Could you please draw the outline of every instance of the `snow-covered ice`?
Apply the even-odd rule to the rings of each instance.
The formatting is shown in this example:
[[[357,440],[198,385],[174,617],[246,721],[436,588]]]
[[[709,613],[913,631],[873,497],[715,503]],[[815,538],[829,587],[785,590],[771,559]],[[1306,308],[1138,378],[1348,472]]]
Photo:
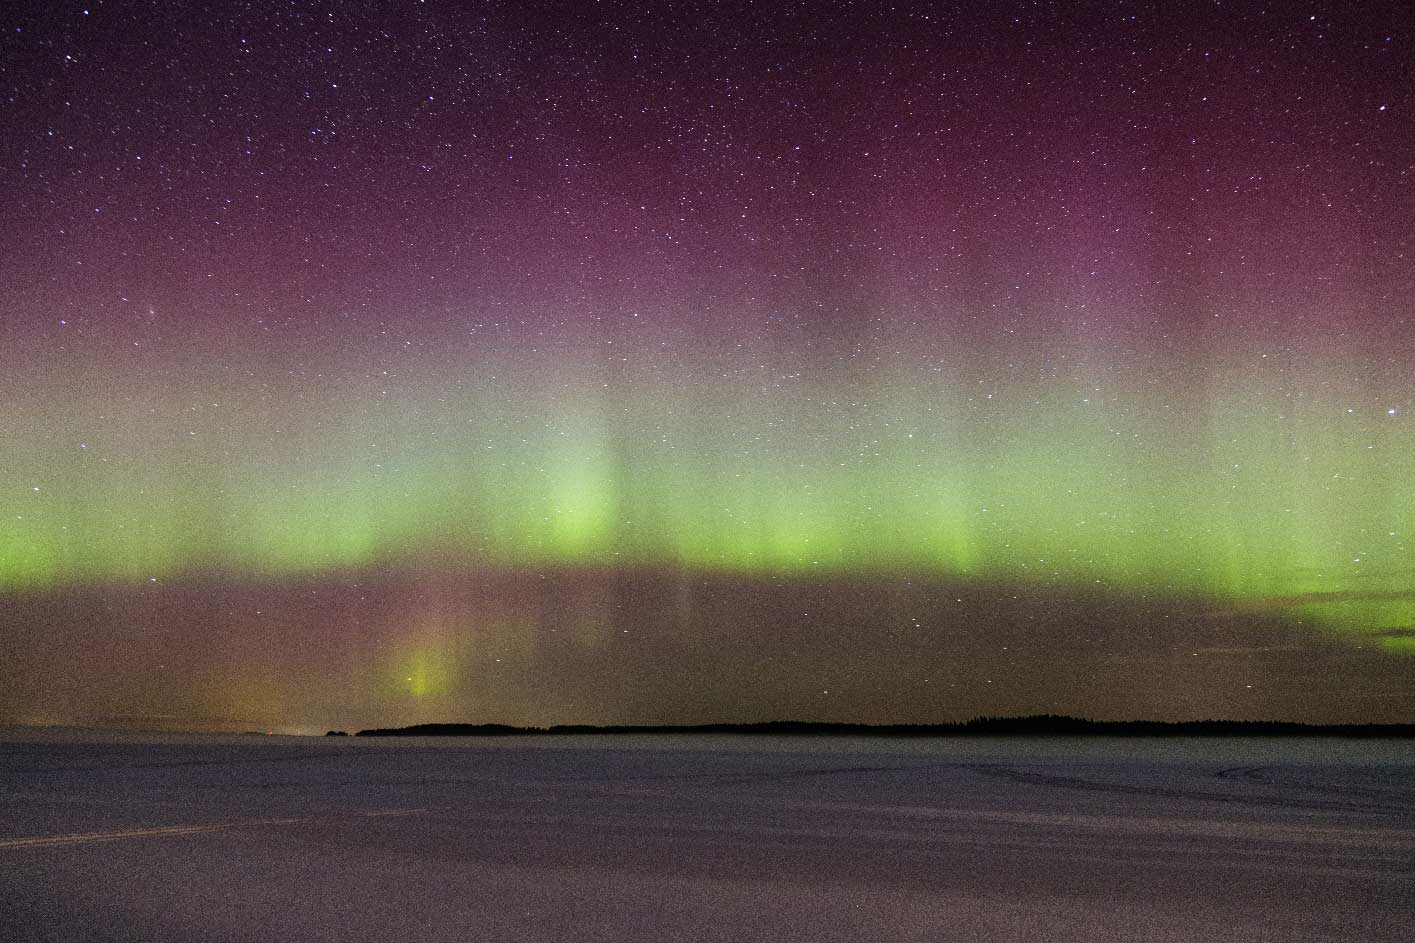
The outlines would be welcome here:
[[[413,740],[112,735],[0,729],[0,938],[7,940],[609,941],[884,940],[1409,941],[1415,928],[1415,744],[1394,741],[1150,740],[910,740],[624,737]]]

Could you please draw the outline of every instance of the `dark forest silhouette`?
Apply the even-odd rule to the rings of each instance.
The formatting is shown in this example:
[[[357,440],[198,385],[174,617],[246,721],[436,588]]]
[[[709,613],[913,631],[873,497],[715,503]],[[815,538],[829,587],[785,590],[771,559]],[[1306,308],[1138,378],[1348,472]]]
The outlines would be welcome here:
[[[794,721],[684,725],[555,725],[547,727],[521,727],[499,724],[428,723],[396,728],[381,728],[358,731],[354,736],[459,736],[482,737],[558,735],[703,734],[821,736],[924,737],[982,737],[1015,736],[1060,737],[1290,737],[1415,738],[1415,724],[1355,724],[1321,725],[1286,722],[1211,720],[1176,722],[1146,721],[1097,721],[1057,715],[1035,715],[1023,717],[982,717],[959,723],[882,725]]]

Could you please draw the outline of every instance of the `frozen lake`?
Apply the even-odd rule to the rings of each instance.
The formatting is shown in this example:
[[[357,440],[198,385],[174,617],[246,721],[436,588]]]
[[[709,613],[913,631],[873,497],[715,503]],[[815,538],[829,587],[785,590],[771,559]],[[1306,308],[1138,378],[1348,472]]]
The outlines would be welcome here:
[[[1415,916],[1415,743],[1384,741],[933,740],[599,737],[475,740],[143,736],[0,729],[0,938],[11,940],[227,941],[866,940],[1409,941]]]

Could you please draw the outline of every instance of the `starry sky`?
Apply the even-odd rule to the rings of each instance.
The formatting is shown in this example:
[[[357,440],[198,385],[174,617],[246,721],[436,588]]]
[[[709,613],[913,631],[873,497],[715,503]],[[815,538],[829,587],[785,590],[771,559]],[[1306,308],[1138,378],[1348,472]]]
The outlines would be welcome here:
[[[9,2],[0,21],[0,721],[307,731],[420,722],[643,723],[781,719],[920,723],[1046,711],[1105,718],[1411,721],[1415,703],[1415,22],[1401,3],[158,3]]]

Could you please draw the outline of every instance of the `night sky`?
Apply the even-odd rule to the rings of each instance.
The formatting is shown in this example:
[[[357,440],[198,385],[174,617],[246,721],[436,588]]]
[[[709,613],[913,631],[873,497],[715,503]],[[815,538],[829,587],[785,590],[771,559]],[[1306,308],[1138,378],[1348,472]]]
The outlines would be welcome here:
[[[297,730],[439,721],[634,723],[781,719],[925,722],[1047,711],[1115,719],[1415,720],[1415,25],[1406,3],[703,3],[405,3],[6,3],[0,17],[0,721]]]

